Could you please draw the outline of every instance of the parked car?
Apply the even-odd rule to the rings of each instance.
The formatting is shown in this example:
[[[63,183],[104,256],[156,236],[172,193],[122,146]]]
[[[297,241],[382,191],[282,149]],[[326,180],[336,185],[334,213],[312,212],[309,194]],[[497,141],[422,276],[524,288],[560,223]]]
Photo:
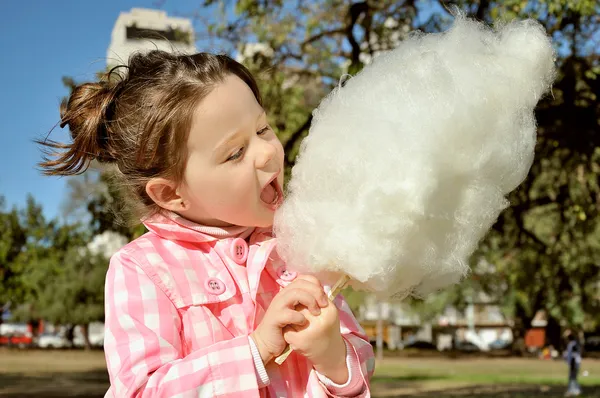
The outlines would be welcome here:
[[[14,335],[4,335],[0,336],[0,345],[15,346],[21,348],[26,348],[31,346],[33,342],[33,337],[29,334],[16,334]]]
[[[25,324],[9,323],[2,323],[0,326],[0,345],[13,346],[21,348],[25,348],[31,346],[33,342],[33,336],[31,331],[29,325]]]
[[[499,339],[497,339],[489,344],[489,349],[492,350],[501,350],[509,348],[511,344],[511,342],[505,340]]]
[[[589,352],[600,352],[600,336],[590,336],[585,339],[584,347],[584,351]]]
[[[67,348],[71,346],[70,342],[64,337],[57,334],[45,333],[38,336],[37,341],[37,346],[44,349],[48,348],[50,349]]]
[[[94,347],[103,347],[104,339],[104,334],[98,334],[100,333],[96,334],[89,334],[89,341],[91,346]],[[84,347],[85,345],[83,335],[76,335],[73,340],[73,345],[76,347]]]
[[[91,347],[103,347],[104,339],[104,324],[99,322],[95,322],[88,325],[88,336]],[[76,326],[73,331],[73,345],[76,347],[85,347],[84,333],[84,329],[80,326]]]
[[[437,350],[437,346],[434,344],[430,342],[418,340],[408,342],[404,344],[404,348],[407,349],[411,349],[430,350]]]
[[[468,341],[460,341],[455,344],[455,346],[456,350],[460,351],[469,352],[476,352],[481,351],[479,347],[473,343]]]

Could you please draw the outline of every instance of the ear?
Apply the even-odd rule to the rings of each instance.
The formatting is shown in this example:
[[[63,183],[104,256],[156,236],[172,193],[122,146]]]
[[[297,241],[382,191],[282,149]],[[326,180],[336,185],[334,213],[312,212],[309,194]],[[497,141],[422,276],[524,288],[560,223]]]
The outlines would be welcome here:
[[[146,185],[146,192],[151,199],[160,207],[174,212],[179,212],[187,210],[187,204],[183,198],[179,194],[177,187],[174,182],[164,178],[152,178]]]

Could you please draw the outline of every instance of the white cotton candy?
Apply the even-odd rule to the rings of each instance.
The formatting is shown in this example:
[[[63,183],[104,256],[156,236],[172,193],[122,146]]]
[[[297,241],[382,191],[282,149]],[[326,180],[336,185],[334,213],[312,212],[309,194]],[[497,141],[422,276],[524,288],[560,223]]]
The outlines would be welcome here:
[[[397,48],[376,58],[372,64],[324,99],[317,110],[308,136],[303,142],[288,188],[287,198],[277,213],[274,226],[278,241],[278,253],[294,270],[332,276],[331,272],[349,274],[354,287],[370,290],[382,296],[402,297],[408,294],[423,295],[459,281],[469,271],[468,258],[508,203],[506,196],[524,180],[533,161],[536,127],[533,111],[539,99],[550,88],[555,72],[553,47],[543,28],[532,20],[511,23],[495,30],[459,15],[451,29],[443,34],[414,34]]]

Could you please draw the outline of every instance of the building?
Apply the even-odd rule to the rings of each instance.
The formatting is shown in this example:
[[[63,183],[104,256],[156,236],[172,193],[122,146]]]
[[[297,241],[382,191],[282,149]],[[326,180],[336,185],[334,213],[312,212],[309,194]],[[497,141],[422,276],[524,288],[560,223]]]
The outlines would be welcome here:
[[[408,302],[392,303],[376,300],[374,296],[367,296],[357,315],[359,321],[369,336],[371,340],[375,340],[375,327],[377,319],[382,319],[384,323],[384,341],[390,349],[400,348],[406,344],[418,341],[432,343],[440,350],[451,349],[455,344],[470,343],[476,346],[482,351],[487,351],[495,347],[508,345],[513,341],[511,320],[504,315],[499,305],[482,293],[462,311],[450,305],[429,322],[423,322],[418,315],[412,311]]]
[[[165,11],[138,8],[134,8],[129,12],[122,12],[117,19],[112,31],[111,42],[107,51],[107,65],[109,69],[117,65],[126,63],[132,53],[141,51],[143,52],[158,49],[170,52],[185,53],[196,53],[195,36],[191,20],[177,17],[168,17]]]

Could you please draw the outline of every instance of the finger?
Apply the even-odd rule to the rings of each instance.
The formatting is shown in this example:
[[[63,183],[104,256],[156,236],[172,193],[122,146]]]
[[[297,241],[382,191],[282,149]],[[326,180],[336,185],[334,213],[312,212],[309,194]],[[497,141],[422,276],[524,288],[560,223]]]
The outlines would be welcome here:
[[[299,305],[303,305],[308,308],[311,313],[316,316],[320,315],[321,311],[321,308],[318,302],[313,293],[303,289],[296,288],[285,291],[285,299],[286,307],[291,309],[295,309]]]
[[[323,288],[320,284],[318,285],[306,280],[296,280],[285,289],[290,289],[290,288],[294,289],[296,288],[308,291],[314,296],[318,303],[319,307],[325,307],[329,304],[329,300]]]
[[[284,327],[282,331],[285,337],[286,334],[290,334],[297,331],[296,327],[293,325],[288,325]],[[288,343],[289,345],[289,340]]]
[[[306,274],[299,274],[296,278],[295,280],[303,280],[314,284],[319,286],[322,290],[323,287],[319,279],[312,275]]]
[[[278,318],[278,326],[282,328],[291,325],[304,326],[308,322],[306,318],[299,311],[288,309],[282,312]]]
[[[283,335],[284,339],[287,343],[289,345],[293,348],[296,346],[298,331],[295,326],[291,325],[289,325],[284,328],[283,329]]]

